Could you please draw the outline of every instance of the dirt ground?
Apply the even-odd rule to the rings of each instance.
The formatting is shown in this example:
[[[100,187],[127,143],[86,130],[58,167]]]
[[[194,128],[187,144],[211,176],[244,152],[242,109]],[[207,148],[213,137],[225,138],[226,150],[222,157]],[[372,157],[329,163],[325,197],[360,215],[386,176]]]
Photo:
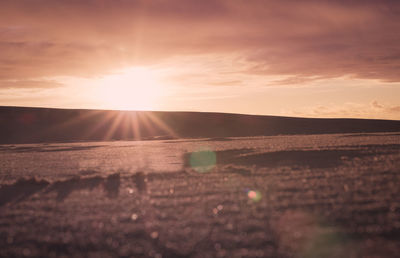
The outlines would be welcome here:
[[[153,151],[159,147],[146,144],[150,165],[118,169],[114,162],[115,171],[99,164],[95,169],[78,170],[75,174],[57,172],[57,177],[47,172],[69,162],[65,155],[96,158],[96,150],[77,148],[50,152],[60,163],[46,163],[51,156],[43,150],[43,146],[1,146],[0,229],[0,257],[235,257],[397,257],[400,253],[400,134],[359,134],[359,135],[281,136],[264,138],[244,145],[240,139],[215,139],[193,140],[197,145],[208,146],[201,149],[181,147],[191,145],[190,140],[153,143],[163,147],[167,159],[155,158],[158,170],[151,167]],[[27,160],[40,147],[41,157],[34,162]],[[28,171],[38,171],[35,167],[43,164],[47,167],[32,174]],[[118,157],[129,148],[121,148]],[[101,144],[104,151],[112,148]],[[23,169],[25,159],[29,167]]]

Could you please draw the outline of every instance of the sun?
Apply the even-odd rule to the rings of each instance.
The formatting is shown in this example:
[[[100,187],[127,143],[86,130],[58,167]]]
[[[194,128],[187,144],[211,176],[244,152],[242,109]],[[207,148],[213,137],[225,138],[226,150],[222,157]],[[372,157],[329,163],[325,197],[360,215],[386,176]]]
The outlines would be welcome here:
[[[115,74],[106,76],[101,79],[96,90],[97,94],[97,98],[103,107],[111,109],[128,110],[153,110],[157,108],[163,94],[163,88],[158,74],[149,68],[137,67],[127,69]]]

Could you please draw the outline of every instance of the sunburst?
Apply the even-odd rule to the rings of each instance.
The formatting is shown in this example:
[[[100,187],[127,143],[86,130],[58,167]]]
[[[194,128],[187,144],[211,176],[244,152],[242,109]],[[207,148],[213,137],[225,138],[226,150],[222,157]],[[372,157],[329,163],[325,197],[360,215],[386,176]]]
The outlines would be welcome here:
[[[156,109],[164,93],[164,88],[160,80],[159,75],[155,71],[148,68],[140,67],[134,67],[115,74],[106,76],[98,81],[95,91],[95,97],[101,105],[109,109],[126,110],[152,110]]]

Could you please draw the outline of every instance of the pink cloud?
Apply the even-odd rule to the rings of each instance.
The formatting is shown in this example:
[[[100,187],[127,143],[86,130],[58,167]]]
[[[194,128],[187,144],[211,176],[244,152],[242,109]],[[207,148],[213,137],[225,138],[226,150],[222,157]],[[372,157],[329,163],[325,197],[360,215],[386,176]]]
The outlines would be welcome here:
[[[377,1],[313,1],[273,1],[187,0],[183,1],[171,0],[152,1],[138,0],[126,1],[122,0],[74,1],[60,0],[18,1],[6,0],[0,2],[0,80],[24,80],[41,77],[60,76],[91,76],[100,75],[126,66],[158,63],[165,59],[176,56],[237,54],[253,65],[245,72],[258,74],[291,76],[292,84],[310,77],[328,78],[349,75],[359,78],[370,78],[396,82],[400,81],[399,69],[400,65],[400,28],[399,18],[400,2],[387,0]]]
[[[375,118],[379,117],[385,119],[395,119],[400,120],[400,105],[395,105],[383,104],[375,100],[368,104],[348,103],[341,105],[320,105],[312,107],[307,107],[294,111],[288,112],[292,115],[311,117],[335,117],[358,118],[362,117],[367,118]]]

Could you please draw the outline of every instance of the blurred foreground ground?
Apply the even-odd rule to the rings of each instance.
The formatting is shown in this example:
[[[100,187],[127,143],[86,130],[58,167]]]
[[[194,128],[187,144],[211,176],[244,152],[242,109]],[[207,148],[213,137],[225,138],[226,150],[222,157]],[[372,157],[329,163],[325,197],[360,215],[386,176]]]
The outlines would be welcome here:
[[[131,142],[99,142],[67,144],[0,145],[0,257],[24,256],[71,257],[323,257],[398,257],[400,250],[400,134],[378,134],[286,136]]]

